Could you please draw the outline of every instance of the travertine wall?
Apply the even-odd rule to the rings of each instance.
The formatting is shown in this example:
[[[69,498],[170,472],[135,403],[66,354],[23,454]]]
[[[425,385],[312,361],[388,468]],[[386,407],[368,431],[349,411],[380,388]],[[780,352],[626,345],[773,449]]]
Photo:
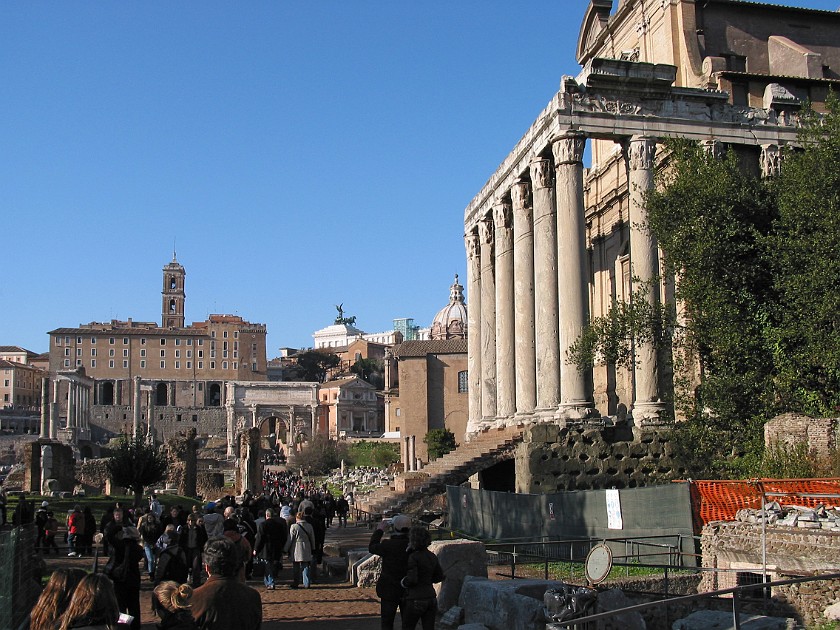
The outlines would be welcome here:
[[[524,493],[546,493],[568,490],[641,487],[684,476],[685,471],[674,459],[668,431],[652,429],[632,429],[626,425],[606,426],[589,428],[563,427],[556,424],[538,424],[527,429],[515,455],[516,479],[516,491]]]
[[[704,572],[698,591],[703,592],[737,586],[737,572],[762,573],[762,533],[760,525],[738,522],[713,522],[704,527],[701,537],[702,566],[732,570],[724,572]],[[766,555],[770,579],[779,579],[816,572],[840,572],[840,534],[820,530],[786,527],[773,525],[766,529]],[[840,597],[840,580],[826,580],[773,588],[771,593],[774,609],[778,614],[795,615],[800,622],[808,624],[824,621],[822,611]]]
[[[58,480],[58,490],[63,491],[72,491],[75,485],[75,461],[71,446],[54,442],[44,442],[40,441],[31,442],[24,444],[24,481],[23,490],[28,492],[41,493],[41,446],[46,444],[52,448],[51,478]]]
[[[199,436],[227,436],[227,420],[225,407],[196,408],[192,407],[168,407],[154,407],[154,425],[156,440],[164,441],[189,429],[194,428]],[[97,441],[132,432],[133,426],[132,406],[104,406],[98,405],[91,408],[91,440]],[[144,407],[141,423],[144,430],[147,424]]]

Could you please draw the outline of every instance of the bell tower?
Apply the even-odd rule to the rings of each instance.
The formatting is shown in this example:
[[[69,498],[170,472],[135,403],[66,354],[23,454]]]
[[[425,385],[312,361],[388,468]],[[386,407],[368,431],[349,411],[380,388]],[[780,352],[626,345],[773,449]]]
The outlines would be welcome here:
[[[182,328],[185,324],[184,308],[185,304],[185,269],[177,260],[175,252],[173,250],[173,260],[163,268],[162,310],[161,326],[165,328]]]

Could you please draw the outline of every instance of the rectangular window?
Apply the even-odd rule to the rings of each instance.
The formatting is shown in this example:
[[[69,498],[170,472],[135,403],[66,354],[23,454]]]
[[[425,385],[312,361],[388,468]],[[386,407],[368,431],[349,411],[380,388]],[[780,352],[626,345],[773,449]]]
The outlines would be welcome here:
[[[160,361],[160,367],[161,369],[165,369],[165,361]]]
[[[109,360],[109,368],[114,368],[114,360]]]
[[[129,351],[128,349],[124,349],[123,352],[123,357],[128,357],[129,355]]]
[[[70,356],[70,349],[69,347],[65,347],[64,350],[64,355],[66,356]]]
[[[91,368],[96,368],[96,359],[91,359],[90,365],[91,363]]]
[[[76,351],[76,355],[78,356],[82,356],[82,348],[77,348]]]
[[[235,350],[233,353],[233,358],[238,358],[238,354]]]
[[[55,337],[54,339],[55,341],[55,345],[61,345],[61,339],[59,337]]]
[[[70,366],[70,362],[69,359],[64,359],[64,367],[68,367]]]
[[[69,344],[70,342],[70,338],[69,336],[65,336],[64,341],[65,339],[65,344]]]
[[[112,347],[110,350],[109,348],[109,355],[110,357],[114,357],[115,355],[115,351]]]
[[[81,367],[82,365],[82,359],[77,359],[76,361],[76,365],[77,367]]]
[[[188,370],[192,368],[192,363],[191,361],[187,361],[186,364],[186,369],[188,369]]]
[[[97,349],[93,348],[91,350],[91,357],[95,357],[96,355],[96,350]]]
[[[203,346],[203,341],[204,341],[203,339],[199,339],[197,345],[202,346]]]
[[[115,341],[115,338],[111,337],[110,339],[109,337],[109,343],[110,345],[114,345]]]
[[[223,358],[228,358],[228,352],[229,351],[225,350],[223,352]]]
[[[468,371],[459,371],[458,374],[458,393],[468,393]]]
[[[192,346],[193,344],[193,340],[191,339],[187,339],[187,346]]]
[[[197,369],[203,369],[203,361],[198,361],[197,364]],[[199,384],[199,388],[201,389],[201,384]]]
[[[203,350],[198,350],[197,353],[197,358],[203,358]]]
[[[82,337],[78,336],[76,339],[76,343],[79,344],[83,343],[82,342]]]
[[[176,359],[181,357],[181,353],[180,350],[176,350],[175,353],[175,357]]]
[[[238,364],[237,362],[233,362],[232,367],[234,370],[238,369]]]
[[[187,350],[186,355],[187,358],[192,358],[192,350]]]
[[[228,363],[229,362],[225,361],[223,363],[223,370],[227,370],[228,368]]]
[[[140,363],[140,367],[141,369],[145,369],[146,367],[146,362],[145,360],[141,360]]]
[[[166,340],[165,338],[161,338],[160,341],[160,345],[162,346],[166,345]]]
[[[234,331],[234,339],[238,339],[238,331]]]
[[[229,342],[225,341],[223,343],[223,350],[228,350],[228,343]]]
[[[145,338],[141,338],[141,345],[146,345],[147,341],[147,339]]]
[[[124,337],[123,340],[123,345],[128,345],[129,341],[128,337]]]
[[[163,349],[160,350],[160,355],[161,357],[165,357],[165,350]]]
[[[91,344],[95,345],[96,343],[96,337],[91,337],[90,342]]]
[[[123,363],[123,368],[126,369],[128,368],[128,363],[130,363],[126,360],[124,360]]]
[[[180,338],[176,338],[175,340],[175,344],[176,346],[180,346],[181,344],[181,340]]]
[[[257,363],[255,362],[253,363],[252,364],[252,371],[257,371]]]
[[[216,331],[211,331],[211,337],[214,338],[216,337]]]
[[[145,357],[146,355],[146,349],[141,349],[140,351],[140,355],[141,357]]]
[[[180,361],[175,361],[175,369],[180,369]]]
[[[223,336],[225,339],[228,338],[228,332],[226,329],[223,333]]]
[[[210,368],[211,370],[215,369],[215,361],[211,361],[210,364]]]

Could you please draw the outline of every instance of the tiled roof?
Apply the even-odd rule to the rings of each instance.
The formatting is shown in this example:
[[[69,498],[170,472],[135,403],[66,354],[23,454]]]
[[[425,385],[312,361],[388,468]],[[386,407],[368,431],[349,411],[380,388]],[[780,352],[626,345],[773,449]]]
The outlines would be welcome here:
[[[135,336],[153,335],[170,336],[208,336],[207,332],[203,330],[198,330],[190,328],[163,328],[159,327],[149,328],[124,328],[112,327],[104,324],[102,328],[90,327],[66,328],[58,328],[47,333],[51,335],[100,335],[112,333],[116,335]]]
[[[0,346],[0,353],[19,353],[23,352],[30,356],[35,356],[35,353],[19,346],[14,346],[11,345],[7,346]]]
[[[407,341],[394,347],[394,355],[399,358],[406,357],[422,357],[431,354],[467,354],[467,339],[450,339],[448,340],[437,340]]]
[[[323,388],[327,388],[342,387],[351,383],[356,382],[373,387],[373,386],[356,376],[352,376],[354,377],[350,377],[324,382],[322,385]]]

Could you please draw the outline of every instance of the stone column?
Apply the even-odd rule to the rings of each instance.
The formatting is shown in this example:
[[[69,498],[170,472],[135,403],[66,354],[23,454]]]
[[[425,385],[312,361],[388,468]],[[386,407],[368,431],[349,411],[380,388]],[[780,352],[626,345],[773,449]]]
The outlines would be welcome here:
[[[42,439],[49,439],[49,433],[50,411],[49,406],[50,402],[49,395],[49,388],[50,382],[48,377],[42,377],[41,382],[41,421],[39,437]]]
[[[776,176],[780,174],[783,155],[778,145],[774,144],[761,145],[760,164],[761,173],[763,178],[768,178]]]
[[[569,350],[582,333],[589,320],[588,274],[586,263],[585,226],[583,184],[583,165],[582,160],[586,142],[585,134],[575,131],[568,131],[553,142],[552,147],[555,165],[557,227],[558,267],[562,271],[558,275],[559,327],[561,396],[560,416],[569,419],[579,419],[593,415],[594,405],[591,387],[591,377],[568,359]]]
[[[480,239],[476,229],[465,235],[465,243],[467,256],[468,310],[468,415],[467,434],[473,433],[478,430],[482,417],[481,393],[482,377],[481,332],[481,305]]]
[[[400,447],[401,447],[401,462],[403,465],[403,471],[406,472],[410,470],[409,457],[409,437],[405,435],[402,439]]]
[[[72,380],[68,382],[67,405],[67,428],[76,428],[76,383]]]
[[[154,427],[154,412],[155,414],[154,404],[155,388],[153,383],[152,387],[149,391],[147,410],[147,437],[151,438],[155,434],[153,433]]]
[[[659,308],[659,255],[656,241],[649,231],[645,194],[654,186],[654,166],[656,147],[656,139],[644,136],[632,136],[627,148],[627,156],[629,168],[628,184],[629,190],[630,248],[632,287],[634,296],[641,292],[642,298],[653,308]],[[657,351],[653,343],[649,341],[635,344],[633,419],[637,426],[660,423],[665,406],[661,401],[659,389],[659,371]]]
[[[516,410],[515,399],[514,282],[513,231],[511,202],[504,198],[497,201],[493,209],[493,216],[495,232],[495,282],[496,338],[497,418],[511,418]]]
[[[530,172],[533,192],[535,315],[536,384],[537,412],[542,415],[553,415],[560,403],[560,375],[558,303],[556,213],[554,203],[553,180],[550,160],[539,158],[530,163]]]
[[[534,279],[534,248],[533,213],[530,196],[530,185],[526,182],[521,182],[514,185],[511,190],[513,217],[514,285],[516,415],[531,415],[536,407],[536,373]]]
[[[133,435],[137,435],[140,426],[141,406],[141,380],[139,376],[135,376],[133,380],[134,384],[133,399],[133,407],[132,411],[133,421]]]
[[[59,412],[60,406],[58,402],[59,398],[60,382],[58,378],[55,378],[52,383],[52,401],[50,404],[50,424],[49,437],[52,441],[57,439],[57,435],[59,420]]]
[[[410,470],[414,471],[417,470],[416,463],[416,436],[412,434],[409,438],[410,463]]]
[[[481,349],[482,383],[481,387],[482,401],[482,421],[488,423],[495,420],[497,413],[496,370],[496,339],[495,282],[494,257],[493,253],[494,243],[494,229],[492,217],[486,217],[478,224],[481,238],[481,305],[482,309],[481,318]]]
[[[316,406],[309,406],[311,416],[312,436],[313,441],[317,432],[317,425]]]

